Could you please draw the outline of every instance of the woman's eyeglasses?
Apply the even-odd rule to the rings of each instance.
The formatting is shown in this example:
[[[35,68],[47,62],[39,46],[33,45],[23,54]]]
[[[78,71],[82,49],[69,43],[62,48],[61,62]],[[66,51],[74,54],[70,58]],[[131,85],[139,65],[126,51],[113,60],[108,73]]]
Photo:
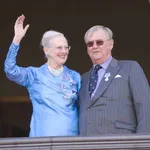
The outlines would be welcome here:
[[[62,51],[64,48],[67,52],[68,51],[71,49],[71,46],[57,46],[59,47],[55,47],[58,51]]]
[[[93,47],[94,43],[95,42],[98,47],[103,45],[105,41],[101,40],[97,40],[95,41],[90,41],[86,43],[87,47]],[[107,39],[106,41],[108,41]]]

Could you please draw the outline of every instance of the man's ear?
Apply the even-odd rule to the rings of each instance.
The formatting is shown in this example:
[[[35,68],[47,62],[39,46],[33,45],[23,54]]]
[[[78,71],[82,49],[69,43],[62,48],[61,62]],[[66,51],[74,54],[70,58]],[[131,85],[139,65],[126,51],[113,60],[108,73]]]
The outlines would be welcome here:
[[[114,44],[114,40],[112,39],[111,38],[110,47],[112,49]]]

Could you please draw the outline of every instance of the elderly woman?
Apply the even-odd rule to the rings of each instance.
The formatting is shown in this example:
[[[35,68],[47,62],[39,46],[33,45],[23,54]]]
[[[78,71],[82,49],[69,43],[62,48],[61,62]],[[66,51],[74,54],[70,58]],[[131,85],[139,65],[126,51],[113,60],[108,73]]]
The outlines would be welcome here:
[[[66,62],[69,52],[70,48],[66,39],[63,34],[55,31],[48,31],[43,35],[41,43],[43,47],[44,52],[47,59],[47,63],[46,63],[40,67],[20,67],[16,65],[16,57],[19,49],[19,45],[27,30],[30,25],[26,25],[23,29],[24,18],[25,20],[24,14],[16,20],[14,28],[14,36],[13,41],[9,48],[9,51],[6,58],[5,63],[5,68],[6,76],[11,80],[21,85],[26,87],[29,93],[30,98],[33,107],[33,111],[30,126],[30,137],[49,136],[74,136],[78,134],[78,112],[77,108],[78,98],[78,92],[80,88],[80,80],[81,82],[80,74],[72,70],[67,68],[64,64]]]

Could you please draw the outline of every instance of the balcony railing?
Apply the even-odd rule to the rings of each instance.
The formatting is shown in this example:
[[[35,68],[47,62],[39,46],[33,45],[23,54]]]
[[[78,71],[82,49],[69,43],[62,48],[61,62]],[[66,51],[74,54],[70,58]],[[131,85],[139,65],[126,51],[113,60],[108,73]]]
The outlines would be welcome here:
[[[53,137],[33,138],[1,138],[0,141],[0,150],[117,150],[128,149],[145,150],[149,149],[150,150],[150,135],[128,135],[116,136],[112,135],[108,136],[100,136],[76,137]]]

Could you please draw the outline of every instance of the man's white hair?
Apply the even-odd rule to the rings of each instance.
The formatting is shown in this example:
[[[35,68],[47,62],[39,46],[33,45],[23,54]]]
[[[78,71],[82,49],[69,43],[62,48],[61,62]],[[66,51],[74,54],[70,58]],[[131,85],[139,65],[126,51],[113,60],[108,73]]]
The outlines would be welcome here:
[[[108,40],[113,38],[113,34],[111,30],[108,28],[104,26],[100,25],[96,25],[92,27],[85,33],[84,39],[86,44],[88,41],[87,42],[88,38],[88,35],[93,33],[99,30],[102,30],[106,33]]]

